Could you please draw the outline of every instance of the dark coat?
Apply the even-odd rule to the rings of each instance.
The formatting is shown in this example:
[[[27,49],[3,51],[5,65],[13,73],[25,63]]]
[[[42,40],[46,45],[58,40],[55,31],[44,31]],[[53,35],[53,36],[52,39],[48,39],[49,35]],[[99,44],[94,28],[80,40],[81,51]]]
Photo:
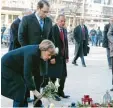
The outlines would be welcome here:
[[[48,36],[50,32],[51,26],[52,28],[52,22],[50,18],[46,17],[44,20],[44,26],[43,31],[42,31],[39,23],[35,15],[35,13],[32,14],[27,16],[24,16],[20,24],[18,34],[18,39],[21,45],[22,46],[36,44],[40,44],[42,40],[47,39]],[[41,74],[41,75],[45,75],[47,73],[46,70],[46,65],[44,61],[42,61]],[[34,73],[35,75],[38,73]]]
[[[74,39],[75,39],[75,57],[77,53],[79,55],[79,58],[80,56],[84,55],[84,56],[87,56],[87,53],[88,53],[88,48],[87,45],[88,45],[88,38],[90,37],[88,36],[88,30],[87,30],[87,27],[84,25],[84,28],[85,28],[85,39],[86,39],[84,45],[83,45],[83,36],[82,36],[82,29],[80,25],[78,26],[74,29]],[[78,53],[79,53],[79,54]]]
[[[10,40],[9,51],[13,50],[17,48],[21,47],[21,46],[18,41],[18,31],[19,25],[21,20],[18,18],[11,24],[10,31]]]
[[[109,24],[106,24],[104,28],[104,33],[103,42],[102,46],[105,48],[108,48],[108,39],[107,34],[110,26],[110,22]]]
[[[110,49],[110,57],[113,57],[113,24],[112,24],[109,29],[107,36],[108,36],[108,41]],[[112,65],[113,65],[113,64],[112,63]]]
[[[57,64],[51,64],[49,61],[48,68],[48,76],[51,77],[57,78],[66,77],[67,75],[66,60],[66,59],[70,58],[68,56],[68,45],[67,34],[67,30],[65,29],[63,29],[64,35],[65,48],[64,52],[64,56],[62,56],[62,51],[61,53],[62,49],[63,43],[60,37],[60,34],[59,29],[57,25],[54,25],[51,30],[50,34],[48,38],[49,39],[56,45],[54,46],[59,48],[59,52],[57,56],[55,57],[56,63]]]
[[[39,23],[35,15],[35,13],[32,14],[27,16],[24,16],[20,24],[18,34],[18,38],[19,42],[21,45],[22,46],[33,44],[40,44],[41,41],[45,39],[47,39],[47,37],[49,34],[50,30],[52,26],[52,21],[48,17],[44,19],[44,28],[42,33],[42,31]]]
[[[34,82],[32,78],[32,72],[36,71],[37,73],[37,68],[39,67],[40,61],[40,51],[38,45],[27,45],[29,46],[22,47],[9,52],[2,57],[1,62],[1,94],[6,97],[13,99],[13,100],[22,101],[24,98],[26,87],[25,87],[26,85],[29,90],[35,90],[35,86]],[[39,76],[39,73],[38,74]]]

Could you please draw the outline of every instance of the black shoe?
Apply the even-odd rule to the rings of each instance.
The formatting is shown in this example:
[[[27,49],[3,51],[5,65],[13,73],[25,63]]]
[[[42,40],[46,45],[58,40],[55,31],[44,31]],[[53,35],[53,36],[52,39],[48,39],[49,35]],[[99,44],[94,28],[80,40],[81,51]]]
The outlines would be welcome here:
[[[86,65],[84,64],[81,66],[86,67]]]
[[[58,94],[59,96],[63,98],[69,98],[71,96],[63,94],[59,93]]]
[[[41,100],[37,100],[39,101],[34,105],[32,106],[36,107],[39,107],[44,108],[44,107]]]
[[[27,99],[28,104],[29,103],[34,101],[34,99],[28,98]]]
[[[113,91],[113,87],[112,89],[109,90],[112,91]]]
[[[79,65],[75,62],[72,62],[72,64],[73,64],[77,66]]]
[[[57,95],[55,95],[54,98],[56,101],[61,101],[61,98]]]

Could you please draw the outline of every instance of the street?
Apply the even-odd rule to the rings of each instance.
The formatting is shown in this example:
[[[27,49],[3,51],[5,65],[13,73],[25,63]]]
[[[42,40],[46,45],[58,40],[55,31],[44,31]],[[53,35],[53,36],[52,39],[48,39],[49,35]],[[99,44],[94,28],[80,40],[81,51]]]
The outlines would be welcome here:
[[[70,95],[70,98],[68,99],[62,99],[62,101],[58,102],[52,100],[50,101],[56,105],[54,106],[63,106],[67,107],[69,105],[73,102],[77,103],[76,102],[78,101],[81,102],[81,98],[85,95],[90,95],[90,96],[93,100],[94,103],[98,103],[103,102],[103,96],[106,92],[106,91],[111,89],[112,85],[111,84],[112,80],[111,79],[112,73],[110,69],[109,69],[107,64],[106,49],[101,47],[90,46],[90,52],[88,56],[86,58],[85,56],[86,66],[88,67],[82,67],[82,66],[81,62],[80,57],[77,62],[78,64],[78,66],[76,66],[72,64],[72,60],[74,56],[74,45],[69,45],[69,62],[67,65],[68,72],[68,76],[66,80],[65,89],[65,94]],[[4,107],[11,107],[12,105],[12,100],[6,98],[2,96],[1,97],[1,106]],[[49,105],[49,101],[48,100],[43,98],[42,100],[44,105],[47,106]],[[7,52],[7,48],[3,48],[2,47],[1,52],[2,55],[6,53]],[[33,106],[31,102],[29,105],[29,107],[31,107]],[[113,95],[112,91],[111,93],[110,91],[111,96]],[[31,95],[33,98],[32,94]]]

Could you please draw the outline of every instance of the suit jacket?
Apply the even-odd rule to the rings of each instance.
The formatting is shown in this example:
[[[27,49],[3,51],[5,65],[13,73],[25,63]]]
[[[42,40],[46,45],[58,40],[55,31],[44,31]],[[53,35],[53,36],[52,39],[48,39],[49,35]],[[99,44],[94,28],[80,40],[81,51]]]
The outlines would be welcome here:
[[[21,46],[18,41],[18,31],[19,25],[21,20],[18,18],[11,24],[10,31],[10,40],[9,51],[12,50],[16,49],[17,48],[21,47]]]
[[[105,48],[106,48],[110,47],[108,45],[108,39],[107,35],[110,25],[111,24],[106,24],[104,28],[104,33],[103,42],[102,46]]]
[[[22,47],[11,51],[4,55],[1,60],[1,93],[2,95],[10,98],[16,100],[21,101],[21,99],[24,99],[25,88],[27,88],[24,86],[27,86],[29,90],[35,90],[36,88],[34,82],[32,78],[32,72],[38,68],[40,64],[40,51],[38,45],[27,45],[29,46]],[[38,72],[36,73],[39,75],[41,75]]]
[[[110,49],[110,56],[113,57],[113,24],[112,24],[109,29],[107,36],[108,36],[108,40]],[[112,65],[113,65],[113,64],[112,63]]]
[[[78,54],[79,51],[79,56],[83,56],[82,55],[86,56],[88,52],[87,50],[88,40],[89,37],[87,28],[84,24],[85,32],[85,43],[83,47],[83,42],[82,29],[80,25],[79,24],[76,28],[75,26],[74,32],[75,46],[75,57],[77,53]]]
[[[27,16],[24,16],[20,24],[18,34],[18,38],[19,42],[21,45],[22,46],[33,44],[40,44],[41,41],[45,39],[47,39],[47,37],[49,34],[50,30],[52,26],[52,21],[48,17],[44,19],[44,24],[43,33],[42,31],[39,23],[35,15],[35,13],[32,14]]]
[[[64,51],[64,56],[62,55],[62,51],[63,43],[60,37],[60,34],[59,29],[57,25],[54,25],[51,30],[50,34],[48,38],[49,39],[56,45],[54,46],[59,48],[59,52],[57,56],[55,57],[56,61],[56,64],[53,64],[49,63],[48,68],[48,76],[58,78],[62,77],[66,77],[67,75],[66,63],[66,59],[69,59],[68,54],[68,45],[67,34],[67,30],[65,29],[63,29],[64,37],[65,48]]]
[[[42,40],[47,39],[48,36],[50,32],[50,30],[52,26],[52,22],[50,18],[46,17],[44,20],[44,24],[43,31],[42,31],[39,23],[35,15],[35,13],[32,14],[24,17],[23,18],[20,24],[18,34],[18,39],[21,45],[22,46],[36,44],[40,44]],[[40,67],[41,69],[41,75],[45,75],[47,73],[46,70],[46,65],[44,61],[42,61],[42,67]],[[35,75],[38,73],[34,73]]]

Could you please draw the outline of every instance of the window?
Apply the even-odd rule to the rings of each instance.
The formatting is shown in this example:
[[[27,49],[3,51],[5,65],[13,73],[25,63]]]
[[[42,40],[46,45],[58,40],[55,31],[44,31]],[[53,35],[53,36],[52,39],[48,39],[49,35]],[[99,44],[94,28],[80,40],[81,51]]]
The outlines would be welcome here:
[[[12,15],[8,15],[8,23],[11,23],[12,21]]]

